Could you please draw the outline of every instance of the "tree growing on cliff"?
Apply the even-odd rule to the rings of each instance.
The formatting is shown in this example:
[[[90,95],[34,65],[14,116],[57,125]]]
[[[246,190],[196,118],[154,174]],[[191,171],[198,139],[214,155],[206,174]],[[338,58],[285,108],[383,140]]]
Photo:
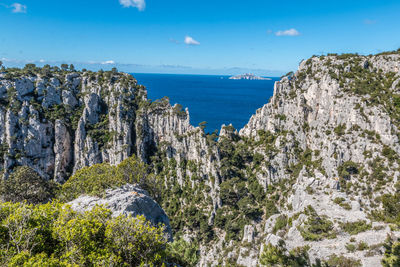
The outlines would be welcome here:
[[[400,239],[395,241],[392,237],[388,236],[388,237],[385,244],[384,243],[385,251],[384,256],[382,260],[382,265],[385,267],[396,267],[400,266]]]
[[[6,179],[2,180],[0,184],[0,192],[1,196],[4,201],[18,202],[27,201],[28,203],[35,204],[44,203],[50,200],[54,196],[57,186],[52,182],[47,181],[38,175],[38,173],[31,168],[26,166],[17,167],[13,173]]]
[[[63,71],[67,71],[69,67],[68,64],[61,64],[61,68]]]

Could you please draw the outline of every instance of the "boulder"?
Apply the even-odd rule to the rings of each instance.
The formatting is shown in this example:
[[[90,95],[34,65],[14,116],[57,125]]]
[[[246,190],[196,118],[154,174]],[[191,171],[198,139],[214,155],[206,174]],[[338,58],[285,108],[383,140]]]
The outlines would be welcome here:
[[[155,226],[164,225],[165,227],[165,233],[169,241],[172,241],[172,232],[168,216],[166,214],[162,208],[149,196],[148,192],[142,189],[137,184],[127,184],[123,186],[115,189],[109,189],[107,190],[104,198],[84,195],[68,203],[72,209],[81,212],[89,210],[98,205],[102,205],[111,210],[113,218],[122,214],[135,216],[142,215]]]

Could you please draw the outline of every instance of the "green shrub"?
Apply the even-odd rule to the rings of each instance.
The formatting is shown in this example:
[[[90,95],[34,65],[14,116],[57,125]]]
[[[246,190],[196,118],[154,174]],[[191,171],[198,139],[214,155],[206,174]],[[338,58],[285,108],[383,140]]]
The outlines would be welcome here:
[[[273,215],[275,214],[279,214],[279,211],[276,206],[273,200],[268,200],[266,203],[265,209],[266,211],[266,217],[267,219]]]
[[[38,173],[31,168],[26,166],[18,167],[13,171],[8,178],[1,181],[0,186],[0,193],[3,200],[6,201],[17,202],[26,201],[29,203],[34,204],[43,203],[49,201],[53,197],[56,192],[57,186],[54,182],[50,182],[45,180],[38,175]]]
[[[260,262],[262,266],[273,266],[294,267],[307,266],[311,266],[309,258],[308,252],[309,247],[299,247],[294,249],[290,251],[287,251],[286,247],[282,239],[276,247],[271,244],[265,245],[263,251],[260,256]]]
[[[287,216],[285,215],[281,215],[277,217],[275,224],[273,228],[273,232],[274,234],[278,231],[285,228],[287,226],[288,220]]]
[[[142,264],[161,265],[166,258],[166,240],[164,236],[163,228],[157,228],[150,225],[143,216],[134,217],[122,215],[112,219],[110,211],[98,206],[92,210],[80,213],[74,211],[69,207],[55,202],[35,206],[22,203],[0,203],[0,266],[138,266]]]
[[[336,233],[333,227],[333,223],[329,220],[328,220],[326,216],[322,216],[318,215],[316,211],[309,205],[306,210],[306,214],[308,215],[308,219],[304,222],[303,227],[298,227],[299,230],[303,238],[307,241],[316,241],[321,240],[325,238],[336,238]]]
[[[396,223],[400,226],[400,192],[396,192],[395,194],[386,194],[382,196],[382,202],[383,206],[382,219],[387,222],[392,223]]]
[[[354,258],[349,258],[342,256],[338,256],[334,254],[329,257],[329,258],[325,263],[330,267],[361,267],[362,265],[360,260],[352,259]]]
[[[345,202],[345,199],[341,197],[338,197],[334,199],[334,203],[337,204],[343,208],[347,210],[351,210],[351,205],[349,203]]]
[[[362,241],[360,241],[357,245],[357,250],[361,251],[366,250],[369,248],[368,244],[366,242]]]
[[[347,245],[345,246],[348,252],[354,252],[356,250],[356,246],[354,244],[348,243],[349,244],[345,244]]]
[[[133,156],[121,162],[118,166],[112,166],[106,163],[98,164],[78,170],[62,187],[59,196],[60,199],[64,201],[70,201],[84,194],[89,195],[103,197],[106,189],[113,188],[129,183],[137,183],[145,190],[149,191],[150,195],[157,200],[160,195],[160,184],[155,175],[149,173],[146,165],[138,160],[135,156]]]
[[[358,220],[360,221],[351,222],[341,223],[341,226],[343,230],[351,235],[355,235],[362,232],[369,230],[372,228],[372,225],[367,223],[365,220]]]
[[[180,238],[171,243],[168,244],[167,249],[167,253],[171,261],[175,263],[179,264],[182,266],[196,266],[196,265],[200,258],[199,251],[199,245],[195,242],[187,242],[182,238]]]
[[[359,173],[358,166],[357,164],[351,161],[345,161],[338,169],[338,173],[340,177],[346,179],[350,179],[351,175],[354,175]]]
[[[336,135],[341,136],[345,134],[346,126],[347,125],[341,124],[334,128],[334,131]]]
[[[115,167],[110,165],[106,163],[98,164],[89,167],[84,167],[83,169],[79,170],[62,186],[60,194],[60,198],[64,201],[70,201],[84,194],[89,195],[102,197],[106,189],[123,185],[124,183],[120,176],[117,175]]]
[[[388,236],[385,242],[384,246],[385,250],[383,259],[382,260],[382,266],[387,267],[396,267],[400,266],[400,239],[395,240],[389,236]]]

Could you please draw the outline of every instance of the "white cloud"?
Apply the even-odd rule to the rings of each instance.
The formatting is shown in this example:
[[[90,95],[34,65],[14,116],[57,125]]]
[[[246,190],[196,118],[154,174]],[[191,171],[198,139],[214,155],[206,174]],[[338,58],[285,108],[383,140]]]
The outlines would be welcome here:
[[[107,61],[101,62],[102,65],[106,65],[115,64],[115,61],[111,60],[109,60]]]
[[[14,3],[10,6],[14,9],[11,11],[14,13],[26,13],[27,11],[27,6],[19,3]]]
[[[275,35],[278,36],[297,36],[301,34],[295,29],[293,28],[291,29],[285,30],[276,32]]]
[[[138,8],[139,11],[143,11],[144,10],[146,5],[145,0],[119,0],[119,2],[122,6],[127,8],[131,7]]]
[[[200,45],[200,42],[196,41],[196,40],[189,36],[186,36],[184,42],[185,44],[190,45]]]
[[[39,61],[40,63],[44,63],[46,61],[44,59],[40,59]]]

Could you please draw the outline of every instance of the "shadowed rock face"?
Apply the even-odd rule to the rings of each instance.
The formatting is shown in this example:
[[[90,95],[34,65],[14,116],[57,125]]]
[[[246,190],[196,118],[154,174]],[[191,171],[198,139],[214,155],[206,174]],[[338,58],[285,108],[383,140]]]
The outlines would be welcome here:
[[[169,241],[172,241],[172,233],[169,219],[162,208],[149,196],[148,192],[138,187],[138,185],[127,184],[123,186],[115,189],[107,190],[104,198],[89,196],[82,196],[68,203],[75,210],[80,212],[89,210],[98,205],[103,205],[112,211],[112,216],[116,217],[122,214],[134,216],[142,215],[155,226],[164,225],[165,227],[165,232]]]
[[[21,71],[0,74],[0,135],[1,151],[0,166],[6,176],[11,172],[15,166],[24,165],[32,167],[45,179],[53,179],[62,184],[75,171],[83,167],[104,162],[115,164],[132,155],[135,150],[134,126],[136,110],[139,102],[146,98],[146,92],[131,75],[114,72],[66,72],[54,71],[44,75],[39,71],[25,73]]]

